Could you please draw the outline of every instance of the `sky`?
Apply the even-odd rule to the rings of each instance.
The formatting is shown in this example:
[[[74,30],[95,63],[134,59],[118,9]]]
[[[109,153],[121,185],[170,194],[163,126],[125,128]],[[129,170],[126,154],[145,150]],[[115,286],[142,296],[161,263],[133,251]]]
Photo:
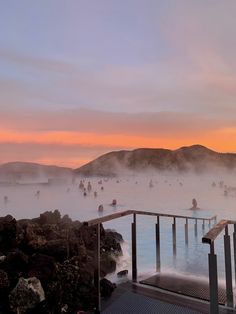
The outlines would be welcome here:
[[[12,161],[26,161],[67,166],[75,168],[109,151],[144,147],[177,149],[182,146],[201,144],[217,151],[226,152],[236,152],[236,18],[236,0],[98,0],[42,0],[38,1],[26,0],[0,0],[0,163]]]

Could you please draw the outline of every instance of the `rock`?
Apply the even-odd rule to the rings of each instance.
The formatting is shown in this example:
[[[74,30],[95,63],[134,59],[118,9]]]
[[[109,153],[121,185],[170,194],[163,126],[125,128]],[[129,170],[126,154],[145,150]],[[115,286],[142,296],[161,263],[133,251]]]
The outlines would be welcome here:
[[[16,220],[10,215],[8,215],[4,217],[0,217],[0,251],[3,253],[7,252],[7,250],[14,248],[16,243]]]
[[[47,242],[46,239],[44,231],[40,225],[34,221],[32,220],[33,221],[25,222],[21,222],[18,227],[17,237],[18,241],[18,245],[24,250],[28,252],[26,253],[33,254],[36,250],[37,252],[38,248],[45,244]]]
[[[60,212],[57,210],[53,211],[55,212],[50,212],[48,211],[40,215],[39,222],[41,224],[56,224],[60,222],[61,216]]]
[[[79,308],[93,309],[95,302],[95,290],[93,282],[93,274],[87,270],[86,266],[82,268],[78,266],[74,265],[70,261],[66,261],[62,264],[57,264],[56,275],[54,281],[50,282],[46,296],[50,303],[63,307],[66,303],[68,306],[68,313],[74,313]],[[54,313],[59,313],[54,308]]]
[[[95,226],[90,227],[78,221],[72,221],[67,215],[62,218],[58,211],[42,213],[39,218],[29,219],[22,219],[16,222],[12,216],[0,218],[0,260],[0,290],[4,289],[0,295],[0,313],[10,313],[9,303],[13,312],[32,314],[60,314],[63,308],[68,313],[75,313],[79,310],[93,310],[96,302],[96,290],[94,284],[95,256],[97,233]],[[101,276],[103,277],[116,270],[116,256],[122,254],[120,243],[123,239],[121,235],[112,230],[105,231],[101,224]],[[37,289],[33,289],[32,278],[39,282],[45,294],[45,301],[40,297]],[[111,283],[103,281],[103,295],[107,296],[115,289]],[[1,242],[4,237],[6,244]]]
[[[101,248],[105,250],[106,251],[104,252],[111,253],[114,255],[118,256],[122,254],[122,251],[121,246],[119,241],[117,241],[117,236],[115,235],[111,232],[107,232],[106,234],[105,232],[103,237],[101,237]]]
[[[0,269],[0,314],[9,313],[8,302],[8,296],[10,283],[8,277],[8,276],[6,272]]]
[[[1,263],[2,262],[6,259],[6,256],[5,255],[1,255],[0,258],[0,265]]]
[[[63,261],[67,259],[67,248],[68,244],[66,239],[58,239],[56,240],[52,240],[48,241],[47,240],[45,244],[38,248],[38,252],[49,256],[53,256],[57,261]]]
[[[116,287],[116,285],[105,278],[104,277],[101,281],[100,279],[101,292],[101,296],[105,298],[106,298],[110,297],[112,293]]]
[[[0,296],[1,294],[1,293],[9,287],[9,281],[8,276],[6,272],[0,269]]]
[[[66,304],[62,306],[64,307],[61,308],[61,313],[67,313],[68,311],[68,305]]]
[[[106,235],[109,236],[110,236],[116,240],[116,241],[120,243],[124,242],[122,235],[114,230],[110,229],[106,229],[105,232],[106,230]]]
[[[46,300],[43,300],[43,301],[37,304],[34,308],[30,309],[29,308],[26,312],[26,314],[50,314],[48,313],[54,314],[54,313],[56,314],[56,312],[53,313],[50,306]]]
[[[128,270],[121,270],[123,271],[119,271],[117,274],[117,277],[123,277],[128,275]]]
[[[106,274],[115,272],[116,270],[116,263],[115,259],[112,255],[108,255],[103,253],[102,252],[100,262],[101,272],[101,276],[106,276]]]
[[[89,227],[85,225],[82,225],[80,229],[80,236],[83,243],[87,249],[95,251],[96,241],[96,228],[94,227]]]
[[[67,214],[63,216],[61,220],[61,223],[67,224],[71,224],[72,222],[72,220]]]
[[[28,256],[23,253],[22,251],[18,250],[17,251],[8,253],[6,257],[6,258],[1,264],[1,268],[6,272],[7,272],[10,283],[10,288],[14,287],[17,283],[20,276],[25,276],[27,275],[28,261]]]
[[[25,279],[21,277],[18,282],[16,286],[11,292],[9,296],[10,307],[13,312],[18,314],[25,313],[27,310],[32,309],[38,304],[44,300],[45,298],[44,291],[39,280],[35,277]]]
[[[47,241],[52,240],[56,240],[60,238],[61,236],[61,232],[58,224],[45,224],[41,227],[44,236]]]
[[[41,254],[35,254],[30,258],[28,276],[31,277],[36,277],[39,279],[43,286],[47,284],[53,277],[55,273],[56,268],[54,260],[51,256],[49,256]]]

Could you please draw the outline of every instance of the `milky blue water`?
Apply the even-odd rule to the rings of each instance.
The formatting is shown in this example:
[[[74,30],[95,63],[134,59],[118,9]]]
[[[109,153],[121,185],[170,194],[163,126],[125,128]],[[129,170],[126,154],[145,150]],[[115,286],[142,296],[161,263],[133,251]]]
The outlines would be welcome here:
[[[0,186],[0,217],[11,213],[15,218],[37,217],[42,211],[59,209],[62,214],[68,214],[71,218],[83,221],[99,217],[97,209],[101,203],[104,208],[103,215],[130,209],[191,216],[192,217],[210,217],[217,214],[219,220],[223,218],[236,219],[236,198],[234,192],[230,192],[228,196],[224,196],[224,188],[220,188],[218,182],[224,179],[224,185],[236,186],[236,180],[233,176],[215,175],[196,176],[190,175],[186,176],[166,175],[150,175],[135,177],[125,177],[103,181],[102,185],[98,184],[99,178],[90,179],[92,190],[85,198],[82,191],[78,187],[79,179],[75,185],[70,184],[54,186],[37,185]],[[209,245],[201,243],[201,238],[208,230],[208,224],[202,231],[202,225],[199,221],[198,230],[198,237],[194,233],[194,222],[189,221],[189,240],[188,246],[185,245],[184,228],[185,220],[177,219],[177,251],[176,258],[173,257],[172,238],[172,218],[160,218],[161,236],[161,270],[168,272],[176,272],[193,276],[208,277],[208,259]],[[156,217],[137,216],[137,232],[138,272],[139,276],[144,277],[155,272],[155,229]],[[131,264],[131,228],[132,216],[127,216],[105,223],[103,227],[114,229],[121,233],[125,241],[123,258],[119,262],[119,269],[130,268]],[[216,251],[218,255],[218,268],[219,278],[224,278],[223,234],[216,240]],[[189,209],[192,205],[192,198],[196,198],[200,209],[194,211]],[[117,199],[117,207],[110,206],[113,199]],[[40,189],[40,196],[38,200],[35,196],[35,192]],[[8,196],[9,202],[4,204],[4,195]],[[149,188],[149,183],[152,178],[153,188]],[[94,191],[98,192],[98,196],[94,198]],[[214,180],[216,187],[211,187]],[[105,187],[103,192],[101,186]],[[84,184],[87,185],[88,179]]]

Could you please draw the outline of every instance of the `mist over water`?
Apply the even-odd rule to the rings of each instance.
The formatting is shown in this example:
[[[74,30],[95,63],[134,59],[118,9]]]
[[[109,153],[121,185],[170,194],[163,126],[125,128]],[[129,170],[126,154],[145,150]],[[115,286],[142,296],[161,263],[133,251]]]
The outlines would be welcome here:
[[[67,214],[73,219],[84,221],[117,212],[130,209],[197,217],[204,217],[209,218],[216,214],[218,221],[223,218],[236,219],[236,210],[235,206],[236,194],[232,187],[236,187],[236,179],[233,175],[221,173],[200,175],[192,174],[180,175],[168,173],[164,174],[154,173],[153,174],[133,175],[107,179],[95,178],[83,179],[78,177],[73,184],[70,178],[67,183],[53,184],[26,184],[28,183],[10,185],[0,184],[0,217],[11,213],[16,219],[37,217],[41,213],[47,210],[59,209],[62,215]],[[162,271],[175,272],[201,277],[208,277],[208,259],[209,245],[200,243],[202,236],[209,230],[207,223],[202,231],[202,222],[198,223],[198,237],[194,236],[194,221],[189,221],[189,240],[188,247],[185,246],[184,229],[185,220],[177,220],[177,256],[173,259],[172,242],[172,218],[160,218],[161,234],[161,265]],[[138,265],[138,274],[142,276],[155,272],[155,229],[156,217],[137,216]],[[130,245],[132,216],[127,216],[105,223],[103,227],[114,229],[121,233],[125,241],[124,248],[124,255],[119,261],[117,270],[130,269],[131,261]],[[216,242],[216,251],[218,255],[218,269],[220,278],[224,278],[223,233]],[[84,197],[84,191],[78,187],[81,179],[86,189],[89,181],[92,187],[90,193],[87,189]],[[199,210],[191,210],[193,197],[197,200]],[[103,205],[103,213],[98,212],[98,205]],[[111,206],[113,198],[117,200],[117,206]],[[96,190],[97,197],[93,196]],[[39,196],[36,191],[40,191]],[[150,179],[152,183],[150,188]]]

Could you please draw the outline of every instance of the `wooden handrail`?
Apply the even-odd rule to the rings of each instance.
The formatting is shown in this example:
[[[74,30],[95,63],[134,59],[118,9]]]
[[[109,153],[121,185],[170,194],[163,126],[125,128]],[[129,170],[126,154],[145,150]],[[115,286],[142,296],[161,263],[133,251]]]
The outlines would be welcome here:
[[[84,222],[84,225],[90,226],[97,225],[99,223],[104,223],[104,222],[119,218],[125,216],[133,214],[135,212],[132,210],[127,210],[125,211],[119,212],[94,219]]]
[[[94,282],[97,290],[97,299],[96,312],[100,313],[101,306],[100,297],[100,232],[101,224],[105,222],[109,221],[129,215],[133,215],[133,221],[131,224],[131,232],[132,254],[132,278],[133,282],[137,282],[137,251],[136,218],[137,215],[143,215],[154,216],[157,218],[156,225],[156,268],[157,272],[161,272],[160,247],[160,217],[164,217],[173,218],[172,230],[173,252],[174,259],[176,256],[176,220],[177,218],[186,220],[185,225],[185,244],[188,243],[188,219],[195,220],[195,237],[197,234],[197,221],[199,220],[203,222],[203,229],[205,224],[205,220],[209,222],[209,227],[211,220],[216,221],[216,216],[210,217],[212,218],[195,217],[167,214],[146,211],[128,210],[124,211],[118,212],[84,222],[84,225],[89,226],[96,226],[96,235],[97,233],[96,242],[96,263],[95,278]]]
[[[219,314],[218,295],[218,285],[217,262],[217,256],[214,250],[214,242],[219,235],[223,230],[225,231],[224,238],[224,247],[225,269],[226,291],[227,302],[225,303],[230,307],[234,307],[233,287],[232,282],[232,276],[231,253],[231,244],[229,232],[228,227],[229,224],[234,224],[233,242],[234,248],[234,257],[235,277],[236,275],[236,221],[223,219],[210,230],[202,239],[202,243],[206,243],[210,245],[210,253],[208,254],[209,270],[209,276],[210,298],[210,314]]]
[[[221,220],[221,221],[210,229],[208,233],[206,233],[202,239],[202,243],[212,244],[220,233],[223,231],[230,221],[228,220]]]
[[[186,219],[199,220],[203,221],[203,220],[207,221],[211,220],[215,220],[217,216],[216,215],[209,218],[198,217],[186,216],[180,215],[176,215],[168,214],[158,213],[143,211],[136,211],[135,209],[134,213],[141,215],[147,215],[163,217],[178,218]]]
[[[216,218],[216,216],[212,216],[211,218],[195,217],[178,215],[167,214],[151,212],[147,211],[127,210],[125,211],[119,212],[90,220],[84,222],[85,225],[90,226],[97,225],[98,223],[102,223],[115,219],[123,217],[129,215],[135,214],[139,215],[143,215],[159,217],[168,217],[173,218],[190,219],[195,220],[208,221],[215,220]]]

